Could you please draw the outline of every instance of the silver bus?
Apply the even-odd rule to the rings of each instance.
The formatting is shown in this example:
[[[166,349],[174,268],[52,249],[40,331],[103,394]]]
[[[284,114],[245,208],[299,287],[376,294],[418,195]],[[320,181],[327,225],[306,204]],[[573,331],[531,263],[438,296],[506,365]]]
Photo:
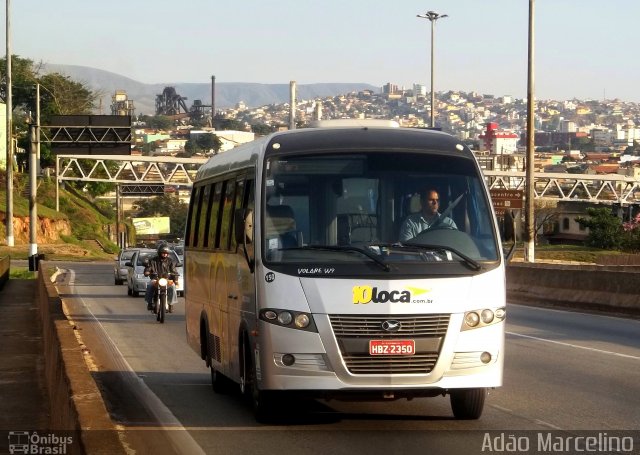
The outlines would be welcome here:
[[[213,390],[221,391],[236,383],[252,404],[257,420],[267,420],[287,401],[298,395],[328,399],[391,400],[404,398],[448,396],[456,419],[479,419],[488,389],[502,386],[505,319],[505,263],[495,216],[483,176],[472,152],[456,138],[440,131],[371,126],[329,126],[278,132],[212,157],[198,172],[193,187],[185,236],[184,282],[187,342],[210,367]],[[407,218],[419,220],[422,215],[430,225],[412,238],[401,238]],[[439,198],[437,216],[425,216],[425,187]]]

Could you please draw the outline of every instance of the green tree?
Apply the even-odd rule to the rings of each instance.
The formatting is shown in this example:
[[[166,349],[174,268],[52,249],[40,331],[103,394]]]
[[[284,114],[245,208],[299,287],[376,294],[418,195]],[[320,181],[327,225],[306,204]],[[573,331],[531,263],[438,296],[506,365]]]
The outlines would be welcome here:
[[[217,135],[213,134],[199,134],[196,138],[197,145],[203,150],[207,152],[213,151],[214,153],[218,153],[222,145],[222,141]]]
[[[214,127],[219,130],[230,130],[245,131],[245,124],[239,120],[224,118],[214,118]]]
[[[589,233],[586,242],[588,246],[604,249],[615,250],[621,249],[624,241],[624,232],[622,220],[613,214],[610,208],[588,208],[586,210],[588,217],[579,217],[575,220],[582,226],[589,229]]]
[[[56,73],[41,75],[41,64],[35,64],[32,60],[13,55],[11,60],[12,66],[12,97],[14,128],[14,133],[20,147],[29,150],[28,123],[33,122],[36,109],[36,85],[40,84],[40,121],[43,126],[49,124],[51,115],[90,114],[95,106],[95,102],[99,94],[89,89],[85,84],[71,80],[69,77]],[[41,166],[52,166],[55,161],[49,145],[44,141],[41,145]],[[6,57],[0,60],[0,98],[6,103]]]
[[[256,135],[260,136],[264,136],[269,134],[275,131],[276,130],[272,127],[266,124],[262,123],[263,124],[255,124],[251,125],[251,129]]]
[[[174,123],[172,119],[166,116],[158,115],[160,116],[141,116],[139,120],[144,122],[148,128],[159,130],[168,130],[172,128]]]
[[[137,217],[161,217],[166,216],[170,217],[170,224],[171,234],[182,238],[185,229],[188,209],[188,204],[181,201],[177,195],[173,194],[162,194],[164,195],[136,200],[134,204],[138,211]]]
[[[185,151],[188,156],[191,156],[197,153],[218,153],[222,145],[221,139],[216,134],[199,134],[193,138],[189,139],[185,145]]]
[[[92,91],[85,84],[71,80],[68,76],[57,73],[52,73],[40,75],[40,65],[35,63],[31,60],[12,56],[12,102],[14,113],[16,117],[16,126],[25,121],[29,113],[35,113],[36,103],[36,85],[40,83],[40,100],[41,124],[46,125],[51,115],[90,114],[95,106],[98,93]],[[2,75],[2,84],[0,88],[0,92],[3,102],[6,102],[6,58],[0,60],[0,71]]]

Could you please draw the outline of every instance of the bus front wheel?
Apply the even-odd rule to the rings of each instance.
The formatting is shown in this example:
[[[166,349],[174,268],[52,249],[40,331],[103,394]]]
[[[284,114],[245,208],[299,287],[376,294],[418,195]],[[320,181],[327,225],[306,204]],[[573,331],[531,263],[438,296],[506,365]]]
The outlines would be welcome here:
[[[486,396],[486,388],[475,388],[473,389],[462,389],[450,391],[450,401],[453,413],[456,419],[463,420],[474,420],[479,418],[482,414]]]
[[[274,416],[274,408],[272,396],[271,392],[259,390],[255,364],[254,357],[246,344],[243,357],[242,368],[242,376],[240,379],[240,388],[241,392],[251,404],[256,421],[263,423],[267,423],[273,420]]]

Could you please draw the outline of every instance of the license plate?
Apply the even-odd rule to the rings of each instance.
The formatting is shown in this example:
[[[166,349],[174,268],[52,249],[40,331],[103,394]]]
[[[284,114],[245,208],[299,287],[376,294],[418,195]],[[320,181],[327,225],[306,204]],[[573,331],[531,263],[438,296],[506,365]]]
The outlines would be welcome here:
[[[415,352],[415,340],[369,340],[369,355],[413,355]]]

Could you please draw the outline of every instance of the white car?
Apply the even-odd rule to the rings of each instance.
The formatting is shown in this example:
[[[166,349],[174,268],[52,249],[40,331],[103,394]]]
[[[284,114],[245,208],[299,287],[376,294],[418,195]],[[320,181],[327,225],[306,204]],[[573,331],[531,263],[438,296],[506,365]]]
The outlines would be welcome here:
[[[145,293],[149,277],[144,275],[144,271],[147,261],[157,254],[156,250],[152,249],[140,249],[134,253],[130,261],[126,262],[127,270],[127,284],[128,288],[127,293],[131,296],[137,296],[141,293]]]
[[[130,261],[133,255],[139,248],[127,248],[121,250],[115,258],[114,269],[114,279],[115,285],[122,285],[127,279],[127,271],[126,262]]]

